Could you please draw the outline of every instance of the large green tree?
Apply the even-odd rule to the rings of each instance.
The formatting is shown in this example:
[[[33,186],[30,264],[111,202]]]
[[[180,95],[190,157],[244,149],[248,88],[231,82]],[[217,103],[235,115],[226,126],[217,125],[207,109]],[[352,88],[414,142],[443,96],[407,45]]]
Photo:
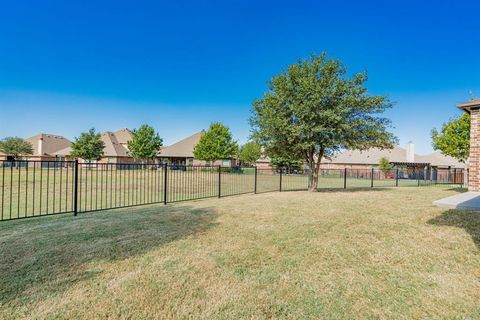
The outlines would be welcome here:
[[[248,165],[254,165],[259,158],[262,156],[261,147],[257,142],[253,141],[250,141],[240,147],[238,154],[238,156],[239,160]]]
[[[147,161],[154,159],[159,152],[163,142],[162,138],[155,131],[151,126],[145,124],[140,126],[140,128],[133,130],[132,135],[133,137],[131,141],[128,141],[128,148],[131,156],[138,160],[142,160]]]
[[[253,138],[267,147],[267,153],[273,157],[278,156],[290,159],[302,159],[311,169],[309,184],[309,191],[317,191],[318,179],[321,161],[325,157],[330,157],[341,150],[346,149],[392,148],[397,139],[388,130],[391,122],[380,114],[392,106],[387,97],[368,94],[365,84],[367,77],[366,72],[347,77],[347,68],[338,60],[327,58],[327,54],[323,53],[292,65],[278,76],[273,77],[269,83],[269,89],[262,98],[254,101],[251,122],[253,130]]]
[[[237,142],[233,140],[232,135],[228,127],[218,122],[212,123],[207,131],[203,133],[198,143],[194,148],[193,152],[196,159],[212,162],[217,160],[228,159],[232,158],[236,155],[238,148]]]
[[[94,128],[92,128],[87,132],[81,133],[80,137],[75,138],[74,142],[72,144],[72,148],[71,157],[75,158],[79,158],[83,159],[87,161],[98,160],[102,157],[105,145],[101,138],[101,133],[96,133]]]
[[[31,143],[21,138],[17,137],[7,137],[0,141],[0,152],[13,157],[16,161],[22,156],[29,155],[33,155],[33,147]]]
[[[470,115],[465,112],[462,116],[452,119],[448,122],[443,124],[440,132],[436,129],[432,129],[432,144],[434,149],[439,151],[443,154],[454,158],[465,163],[469,156],[470,144]]]

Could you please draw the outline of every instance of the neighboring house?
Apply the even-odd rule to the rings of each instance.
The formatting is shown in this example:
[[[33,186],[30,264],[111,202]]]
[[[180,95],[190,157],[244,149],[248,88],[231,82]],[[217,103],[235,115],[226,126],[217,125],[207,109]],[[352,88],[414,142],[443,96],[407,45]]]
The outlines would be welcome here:
[[[174,164],[179,165],[221,165],[227,167],[237,164],[234,159],[227,159],[214,161],[213,163],[207,163],[206,161],[200,160],[194,158],[193,150],[200,140],[203,133],[203,131],[194,134],[169,146],[163,148],[160,152],[157,157],[160,161],[162,163]]]
[[[70,146],[72,142],[62,136],[50,134],[41,133],[26,139],[27,142],[31,143],[33,150],[33,154],[31,155],[22,156],[22,160],[37,161],[60,161],[64,159],[63,157],[55,155],[57,151]],[[4,154],[0,154],[0,160],[13,161],[13,157]]]
[[[94,162],[99,163],[123,163],[128,164],[137,163],[141,163],[141,161],[137,161],[129,154],[128,145],[128,141],[133,139],[132,133],[129,129],[125,128],[115,132],[110,132],[108,131],[101,134],[101,138],[105,145],[104,153],[101,159]],[[70,159],[70,155],[72,150],[71,147],[67,147],[56,152],[55,155],[59,157],[65,157]],[[81,163],[83,161],[80,159]]]
[[[25,159],[30,160],[53,161],[58,160],[62,160],[62,158],[57,156],[56,153],[57,151],[67,147],[71,146],[72,142],[64,137],[62,136],[50,134],[44,134],[42,133],[26,139],[26,141],[31,143],[33,147],[33,155],[27,156],[26,155]]]
[[[354,169],[366,169],[377,168],[381,158],[386,157],[395,167],[402,168],[409,170],[442,169],[453,168],[457,168],[461,169],[465,168],[465,164],[458,161],[450,157],[445,156],[438,152],[423,156],[415,154],[415,147],[413,143],[409,143],[406,149],[396,145],[393,149],[386,149],[382,150],[377,148],[361,151],[355,150],[351,151],[349,150],[337,155],[331,159],[323,159],[321,169],[341,169],[345,168]]]
[[[255,164],[256,167],[261,170],[270,169],[271,169],[271,159],[266,155],[262,155],[261,158],[258,159]]]
[[[428,155],[419,155],[415,154],[415,147],[413,143],[409,143],[406,149],[396,145],[393,149],[382,149],[375,148],[363,151],[355,150],[352,151],[348,150],[337,155],[331,159],[323,159],[321,165],[321,169],[367,169],[378,168],[381,158],[386,157],[396,167],[411,170],[440,169],[462,169],[467,168],[465,164],[451,157],[442,155],[439,151]],[[266,156],[256,161],[257,167],[265,168],[270,166],[270,158]]]

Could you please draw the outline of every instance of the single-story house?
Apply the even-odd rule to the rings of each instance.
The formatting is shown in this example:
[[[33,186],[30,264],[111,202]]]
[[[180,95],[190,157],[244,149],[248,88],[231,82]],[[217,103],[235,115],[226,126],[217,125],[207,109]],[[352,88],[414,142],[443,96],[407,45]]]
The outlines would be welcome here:
[[[271,159],[267,155],[263,155],[256,161],[255,165],[258,169],[262,170],[271,169]]]
[[[194,156],[193,151],[195,147],[198,143],[203,133],[203,131],[194,134],[171,145],[166,147],[162,148],[157,157],[161,163],[165,163],[184,166],[187,165],[212,165],[216,166],[221,165],[225,167],[236,165],[236,159],[231,159],[217,160],[212,163],[209,163],[203,160],[195,159]]]
[[[35,162],[28,163],[30,167],[37,166],[35,167],[42,166],[46,167],[50,166],[54,168],[55,164],[47,161],[60,161],[64,159],[56,155],[57,151],[71,145],[71,141],[62,136],[50,134],[41,133],[26,139],[24,139],[32,145],[33,152],[32,155],[26,155],[21,157],[21,161],[17,164],[20,166],[25,166],[27,162],[21,162],[25,160],[32,161],[44,161],[40,164]],[[13,162],[8,162],[14,160],[12,156],[0,154],[0,160],[8,161],[0,164],[2,166],[12,166]]]
[[[386,157],[394,167],[410,170],[449,169],[465,169],[467,165],[451,157],[443,155],[439,152],[435,152],[427,155],[419,155],[415,154],[415,144],[409,143],[405,149],[397,145],[392,149],[383,149],[374,148],[362,151],[356,150],[349,150],[342,152],[330,159],[322,159],[321,169],[367,169],[378,168],[381,158]],[[270,158],[265,156],[257,161],[257,167],[266,167],[270,166]]]
[[[55,153],[60,150],[71,146],[72,142],[64,137],[62,136],[50,134],[41,133],[26,139],[26,141],[32,145],[33,153],[32,155],[23,156],[21,160],[40,161],[50,161],[63,160],[60,158]],[[0,154],[0,160],[13,161],[13,157],[4,154]]]
[[[341,169],[345,168],[352,169],[365,169],[378,168],[379,164],[381,158],[388,158],[391,164],[395,167],[410,170],[446,169],[451,168],[464,169],[466,165],[450,157],[445,156],[438,152],[427,155],[419,155],[415,154],[415,144],[409,143],[405,149],[397,145],[392,149],[386,149],[382,150],[377,148],[373,148],[365,151],[353,150],[348,150],[337,155],[331,159],[323,159],[321,169]]]

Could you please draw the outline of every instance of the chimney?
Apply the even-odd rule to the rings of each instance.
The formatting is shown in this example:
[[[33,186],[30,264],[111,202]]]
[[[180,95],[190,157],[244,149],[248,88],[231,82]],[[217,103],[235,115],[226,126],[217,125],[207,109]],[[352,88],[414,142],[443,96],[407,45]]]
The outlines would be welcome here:
[[[37,146],[38,155],[41,156],[43,155],[43,135],[41,135],[38,141],[38,148]]]
[[[413,142],[411,141],[409,141],[408,145],[407,143],[406,154],[406,161],[411,163],[415,162],[415,146]]]

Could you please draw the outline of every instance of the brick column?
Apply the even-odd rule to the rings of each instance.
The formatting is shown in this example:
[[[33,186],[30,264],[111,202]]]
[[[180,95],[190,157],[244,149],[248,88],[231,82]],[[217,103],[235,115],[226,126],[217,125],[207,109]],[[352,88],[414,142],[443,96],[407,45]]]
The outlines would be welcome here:
[[[476,99],[456,106],[465,111],[470,113],[471,117],[470,142],[469,169],[468,186],[470,191],[476,192],[480,191],[480,100]]]
[[[470,111],[471,117],[470,145],[469,170],[469,191],[479,191],[480,165],[480,132],[479,128],[480,124],[480,109],[477,108]]]

